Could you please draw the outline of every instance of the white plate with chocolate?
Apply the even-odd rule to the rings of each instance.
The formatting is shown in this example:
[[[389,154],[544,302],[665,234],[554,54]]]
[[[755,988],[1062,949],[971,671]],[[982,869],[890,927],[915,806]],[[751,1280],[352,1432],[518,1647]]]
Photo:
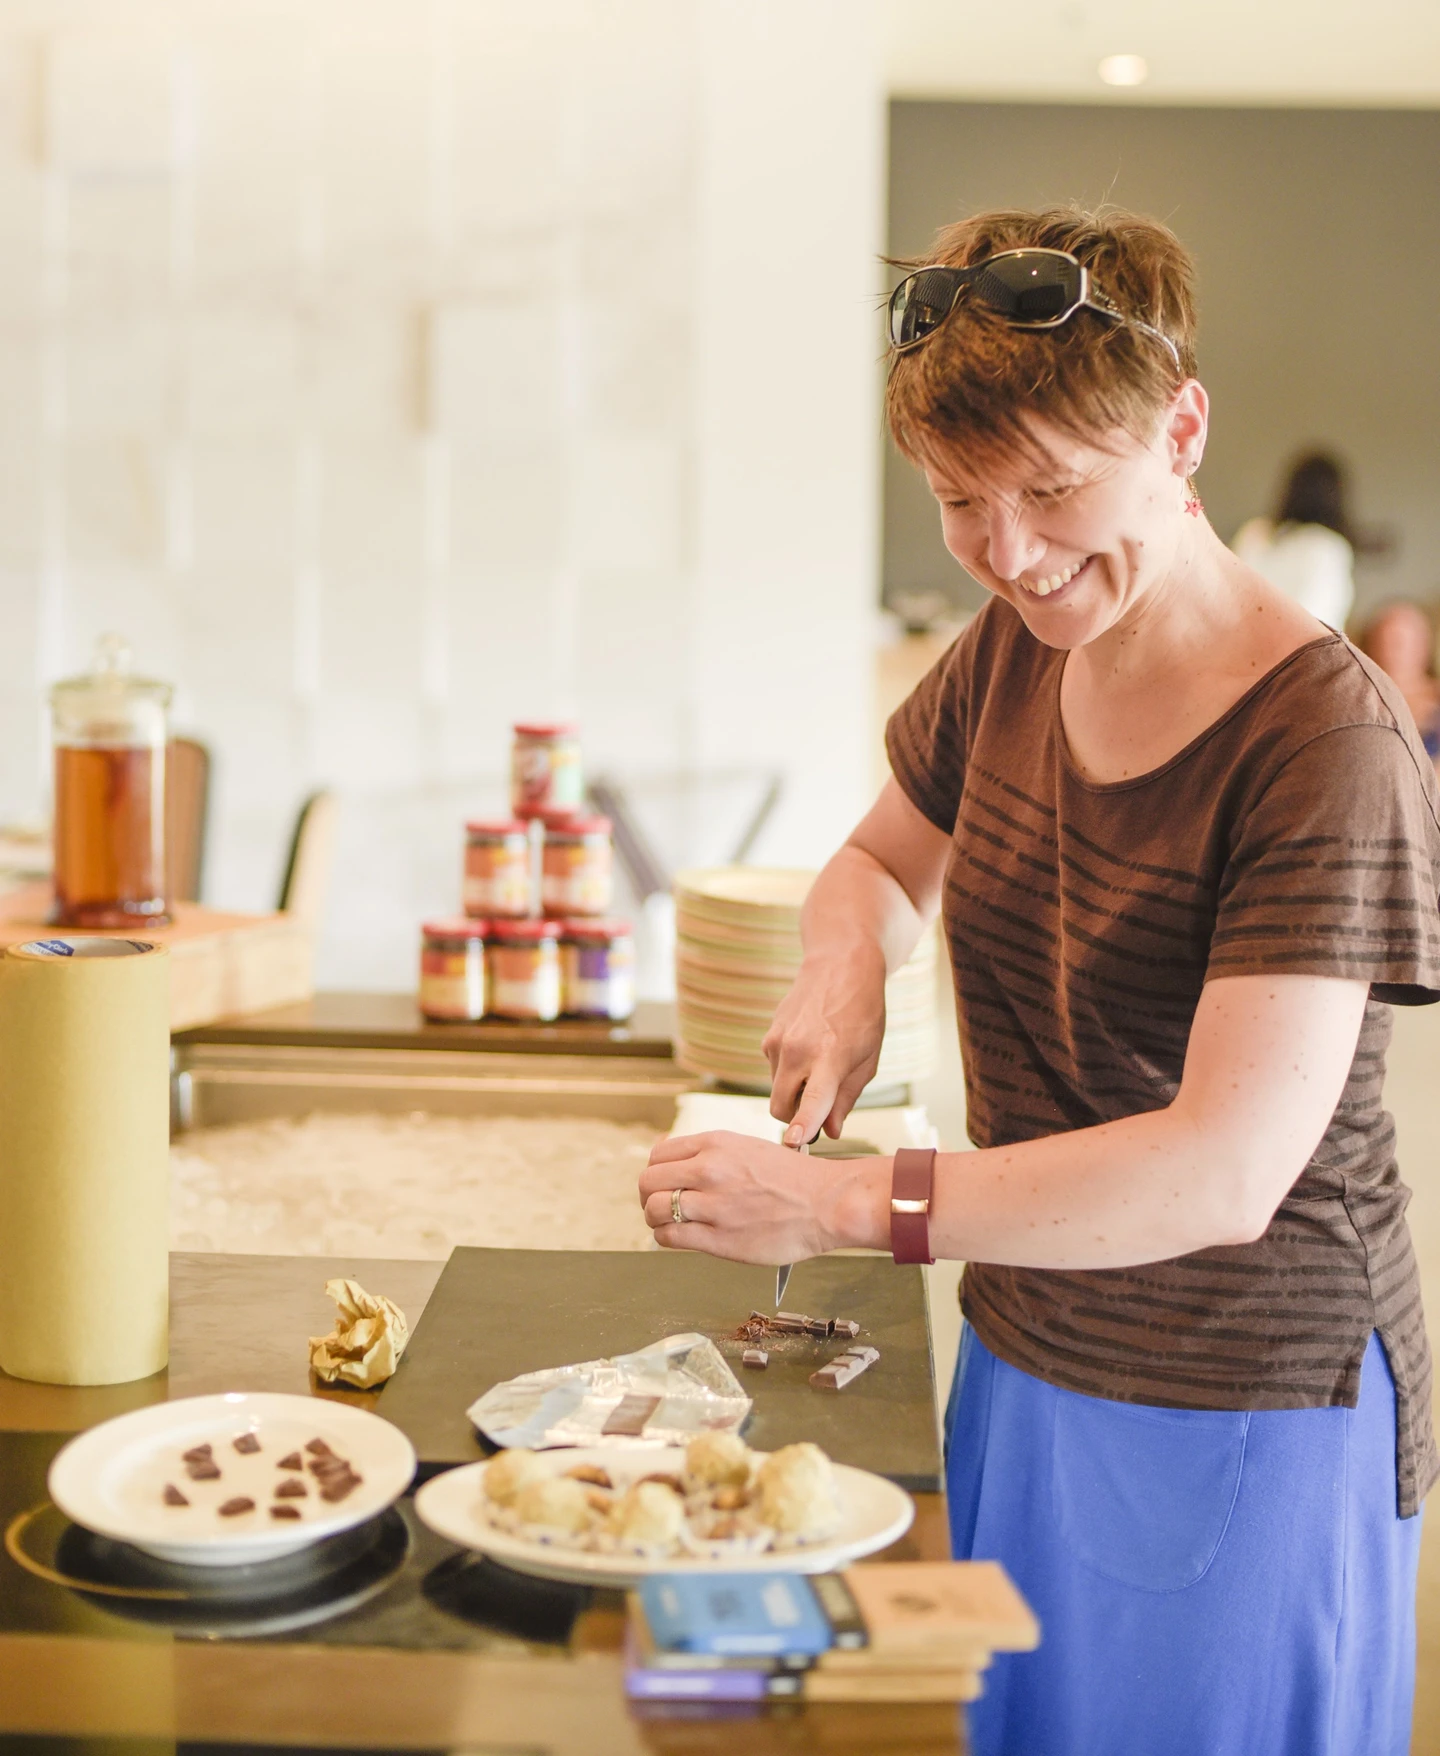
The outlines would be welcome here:
[[[51,1499],[75,1524],[181,1565],[238,1566],[270,1560],[369,1519],[400,1498],[412,1481],[417,1461],[409,1440],[396,1427],[368,1412],[330,1400],[271,1393],[225,1393],[156,1404],[108,1421],[68,1442],[50,1465],[48,1484]]]
[[[652,1573],[683,1571],[828,1571],[889,1546],[908,1530],[915,1512],[910,1496],[885,1478],[834,1462],[815,1444],[790,1445],[770,1454],[753,1452],[734,1434],[708,1431],[683,1448],[648,1445],[502,1451],[492,1460],[448,1471],[427,1483],[415,1497],[418,1516],[438,1535],[520,1571],[546,1578],[624,1588]]]

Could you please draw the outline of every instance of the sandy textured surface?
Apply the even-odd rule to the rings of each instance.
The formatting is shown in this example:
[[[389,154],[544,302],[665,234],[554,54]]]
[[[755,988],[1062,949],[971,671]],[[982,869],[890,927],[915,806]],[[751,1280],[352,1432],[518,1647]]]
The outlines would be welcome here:
[[[649,1248],[649,1235],[638,1202],[635,1184],[658,1132],[648,1127],[584,1119],[444,1117],[417,1113],[407,1116],[318,1114],[196,1130],[172,1147],[172,1246],[180,1250],[441,1259],[455,1246],[613,1250]]]

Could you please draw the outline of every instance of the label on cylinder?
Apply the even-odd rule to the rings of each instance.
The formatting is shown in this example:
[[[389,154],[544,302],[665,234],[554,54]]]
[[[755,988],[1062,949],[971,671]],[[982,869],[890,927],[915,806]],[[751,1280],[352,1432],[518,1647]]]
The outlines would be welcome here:
[[[635,956],[633,940],[617,939],[608,944],[567,943],[561,948],[564,971],[564,1010],[568,1015],[622,1020],[631,1017],[635,1007]]]
[[[591,836],[572,842],[547,841],[543,854],[542,905],[547,914],[574,915],[604,915],[610,907],[612,891],[612,854],[608,837]]]
[[[493,1014],[510,1018],[548,1021],[558,1017],[561,1009],[561,973],[557,947],[553,941],[537,944],[510,945],[496,944],[490,947],[490,1009]]]
[[[473,1021],[482,1018],[485,1012],[485,969],[482,941],[474,940],[463,950],[443,950],[428,948],[422,954],[419,999],[420,1008],[425,1017],[447,1021]]]

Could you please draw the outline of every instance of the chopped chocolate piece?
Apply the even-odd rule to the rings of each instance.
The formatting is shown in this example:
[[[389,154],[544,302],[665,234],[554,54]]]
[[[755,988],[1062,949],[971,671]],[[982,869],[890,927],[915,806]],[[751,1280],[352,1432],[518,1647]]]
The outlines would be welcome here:
[[[345,1474],[326,1479],[320,1486],[320,1497],[327,1502],[333,1503],[344,1499],[354,1488],[360,1484],[363,1478],[348,1469]]]
[[[828,1339],[831,1333],[831,1320],[805,1317],[804,1322],[804,1331],[808,1336],[818,1339]]]
[[[302,1515],[299,1508],[283,1504],[272,1504],[269,1509],[271,1519],[286,1520],[299,1520]]]
[[[776,1332],[801,1334],[805,1332],[808,1319],[801,1315],[785,1312],[777,1312],[771,1320],[771,1326]]]
[[[660,1404],[660,1397],[631,1393],[624,1396],[607,1418],[602,1428],[602,1435],[609,1436],[640,1437],[646,1424]]]
[[[308,1497],[308,1490],[303,1480],[291,1477],[284,1479],[278,1484],[275,1490],[275,1499],[283,1499]]]
[[[834,1335],[854,1339],[860,1332],[860,1324],[854,1320],[848,1320],[834,1319]]]
[[[182,1454],[182,1460],[188,1464],[202,1462],[210,1460],[214,1449],[210,1443],[205,1443],[191,1448]]]
[[[654,1482],[665,1486],[683,1497],[685,1491],[683,1482],[680,1477],[673,1474],[662,1472],[654,1472],[639,1478],[639,1482]]]
[[[315,1460],[310,1467],[318,1484],[326,1481],[349,1473],[350,1466],[347,1460],[332,1457]]]
[[[231,1517],[255,1510],[255,1501],[247,1497],[239,1496],[225,1501],[218,1509],[219,1515],[223,1517]]]
[[[168,1482],[163,1489],[163,1501],[166,1506],[181,1507],[191,1504],[185,1495],[177,1488]]]
[[[758,1369],[765,1369],[768,1365],[769,1355],[766,1350],[756,1347],[746,1348],[742,1356],[742,1364],[747,1367]]]
[[[207,1458],[187,1464],[187,1473],[193,1481],[220,1479],[221,1470],[212,1460]]]
[[[612,1489],[614,1484],[608,1472],[599,1466],[588,1464],[574,1466],[563,1473],[568,1477],[599,1488]]]
[[[277,1462],[277,1468],[287,1470],[298,1471],[303,1470],[304,1465],[301,1453],[297,1450],[289,1453]]]
[[[861,1347],[837,1356],[810,1376],[809,1381],[813,1387],[835,1390],[842,1389],[862,1373],[879,1358],[878,1350],[868,1347]]]
[[[332,1450],[324,1440],[317,1437],[306,1443],[304,1447],[305,1451],[317,1456],[333,1455]]]
[[[261,1444],[254,1432],[245,1432],[233,1439],[233,1446],[236,1451],[242,1454],[251,1454],[258,1453],[261,1449]]]

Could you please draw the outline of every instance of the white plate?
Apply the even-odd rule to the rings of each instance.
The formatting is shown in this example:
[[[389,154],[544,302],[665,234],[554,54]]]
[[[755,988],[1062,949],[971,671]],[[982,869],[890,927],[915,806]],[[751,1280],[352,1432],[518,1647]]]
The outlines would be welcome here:
[[[48,1482],[50,1498],[74,1523],[168,1561],[186,1565],[235,1566],[270,1560],[369,1519],[400,1498],[412,1481],[417,1461],[409,1440],[396,1427],[368,1412],[325,1399],[270,1393],[228,1393],[155,1404],[104,1423],[71,1440],[52,1461]],[[319,1498],[315,1478],[306,1471],[308,1498],[285,1502],[301,1509],[300,1521],[279,1523],[268,1516],[275,1484],[288,1473],[277,1470],[277,1459],[318,1437],[350,1463],[362,1481],[343,1501],[331,1505]],[[209,1441],[222,1473],[217,1481],[191,1481],[180,1454]],[[244,1495],[256,1501],[256,1510],[221,1520],[216,1508],[228,1498]],[[253,1431],[262,1449],[249,1455],[234,1451],[232,1440]],[[169,1481],[191,1502],[187,1507],[166,1507],[161,1494]]]
[[[685,1555],[658,1557],[593,1553],[541,1543],[492,1526],[483,1514],[483,1462],[447,1471],[426,1483],[415,1496],[416,1512],[429,1528],[452,1543],[480,1552],[513,1569],[539,1577],[625,1589],[651,1574],[685,1572],[825,1572],[889,1546],[907,1531],[914,1517],[914,1503],[906,1492],[880,1476],[848,1466],[834,1465],[844,1515],[839,1531],[824,1543],[714,1560]],[[651,1472],[679,1473],[685,1460],[683,1447],[622,1447],[560,1448],[543,1454],[557,1475],[579,1464],[595,1464],[607,1470],[618,1487]]]

